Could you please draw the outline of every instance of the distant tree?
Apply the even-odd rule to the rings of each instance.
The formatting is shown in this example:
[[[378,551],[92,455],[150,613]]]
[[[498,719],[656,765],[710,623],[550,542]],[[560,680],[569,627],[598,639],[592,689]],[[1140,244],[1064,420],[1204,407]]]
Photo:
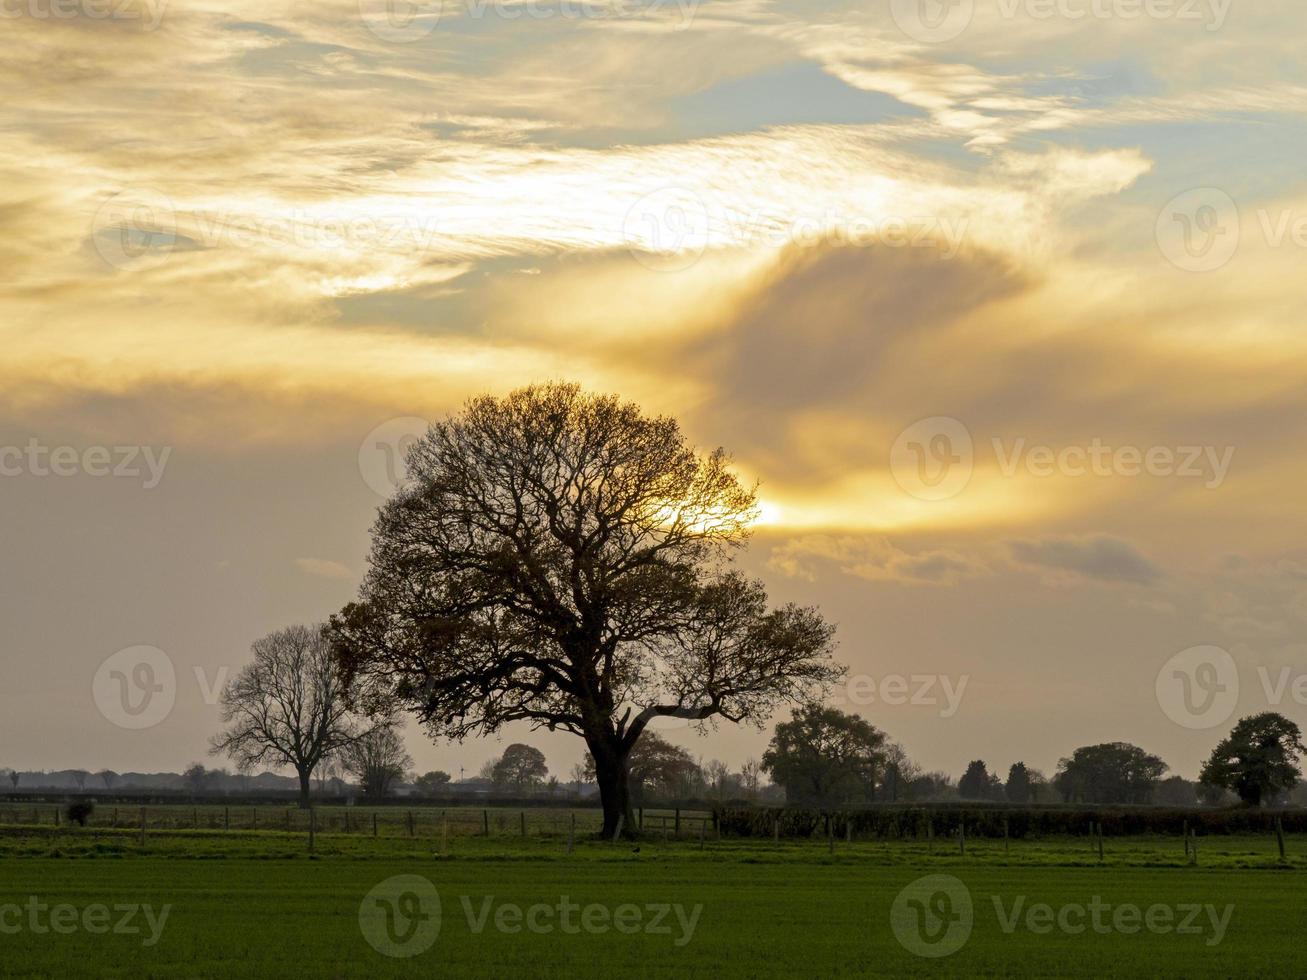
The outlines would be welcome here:
[[[574,764],[570,772],[571,781],[573,785],[574,792],[579,795],[584,784],[592,781],[593,777],[589,775],[589,771],[587,763],[592,761],[587,752],[586,761],[578,762]]]
[[[297,773],[300,785],[300,806],[309,806],[311,774],[324,758],[353,741],[359,734],[347,707],[347,698],[321,627],[289,626],[253,643],[254,658],[222,692],[222,719],[227,728],[211,741],[211,754],[228,754],[243,772],[259,765],[291,766]]]
[[[958,795],[952,780],[947,774],[940,772],[918,774],[909,781],[907,787],[907,798],[916,801],[926,802],[931,801],[942,801],[956,799]]]
[[[556,776],[550,776],[545,785],[545,793],[551,798],[555,798],[559,793],[561,789],[561,784]]]
[[[1027,804],[1033,802],[1035,791],[1035,787],[1029,771],[1024,762],[1016,762],[1010,767],[1007,781],[1004,788],[1004,794],[1007,801],[1016,804]]]
[[[964,799],[980,800],[990,798],[991,792],[990,776],[984,761],[976,760],[970,763],[966,771],[958,782],[958,793]]]
[[[531,746],[521,743],[515,743],[508,746],[504,753],[492,766],[491,777],[496,787],[502,789],[510,789],[516,792],[528,792],[537,788],[549,773],[543,753]]]
[[[193,796],[201,794],[209,784],[211,777],[210,773],[201,763],[196,762],[183,771],[182,775],[183,783]]]
[[[820,705],[810,704],[793,710],[790,721],[778,724],[761,764],[774,781],[785,788],[788,800],[795,803],[833,804],[868,801],[874,798],[876,784],[886,762],[886,735],[858,716]]]
[[[1231,790],[1247,805],[1258,806],[1293,788],[1300,779],[1298,758],[1307,751],[1302,742],[1300,727],[1279,713],[1267,712],[1242,718],[1226,738],[1219,743],[1200,772],[1200,781],[1208,786]]]
[[[415,783],[417,789],[422,795],[429,796],[439,793],[449,786],[451,779],[450,774],[444,771],[435,770],[426,773],[418,777]]]
[[[74,781],[77,786],[79,791],[84,791],[87,782],[91,775],[88,771],[82,770],[74,770],[71,774]]]
[[[758,797],[762,771],[760,761],[755,758],[748,758],[741,769],[739,779],[741,788],[747,799],[754,800]]]
[[[920,775],[920,768],[911,762],[903,748],[896,742],[889,742],[886,749],[886,761],[879,794],[880,799],[887,802],[896,802],[909,797],[912,782]]]
[[[595,759],[606,835],[634,827],[628,780],[629,756],[651,723],[660,717],[737,722],[768,717],[782,704],[822,693],[843,671],[831,658],[833,629],[816,611],[791,605],[770,609],[764,586],[727,567],[726,557],[747,538],[757,513],[756,493],[741,484],[724,450],[701,455],[671,418],[653,417],[613,396],[590,396],[573,384],[549,384],[471,400],[460,414],[432,426],[407,454],[408,481],[383,507],[374,528],[370,566],[359,600],[331,619],[342,671],[361,681],[366,704],[414,711],[432,733],[456,739],[495,733],[514,721],[577,734]]]
[[[351,741],[339,750],[344,770],[354,776],[362,787],[365,796],[374,800],[384,799],[394,784],[404,779],[413,763],[395,726],[387,721],[375,725],[361,736]]]
[[[107,769],[99,771],[96,775],[101,779],[106,790],[111,789],[118,776],[116,772]]]
[[[21,775],[18,770],[10,770],[9,776],[12,786],[15,790],[19,785]]]
[[[641,801],[650,796],[674,797],[690,795],[685,791],[699,776],[697,764],[689,752],[668,742],[655,732],[649,731],[643,736],[629,755],[629,780],[634,800]],[[596,774],[593,757],[587,753],[580,773],[573,772],[574,779],[579,783],[595,782]]]
[[[1083,747],[1076,750],[1071,757],[1061,760],[1053,784],[1066,801],[1097,804],[1138,804],[1150,802],[1158,782],[1169,768],[1162,760],[1129,743],[1116,742]]]
[[[1154,793],[1154,802],[1160,805],[1179,807],[1192,807],[1198,803],[1198,785],[1192,781],[1178,775],[1174,775],[1159,782]]]

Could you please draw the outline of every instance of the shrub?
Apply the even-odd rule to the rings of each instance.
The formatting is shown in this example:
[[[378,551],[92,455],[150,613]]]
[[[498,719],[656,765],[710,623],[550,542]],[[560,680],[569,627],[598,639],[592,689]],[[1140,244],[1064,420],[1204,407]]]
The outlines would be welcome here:
[[[75,823],[84,828],[94,811],[95,806],[94,801],[75,801],[67,806],[66,813],[67,819],[70,824]]]

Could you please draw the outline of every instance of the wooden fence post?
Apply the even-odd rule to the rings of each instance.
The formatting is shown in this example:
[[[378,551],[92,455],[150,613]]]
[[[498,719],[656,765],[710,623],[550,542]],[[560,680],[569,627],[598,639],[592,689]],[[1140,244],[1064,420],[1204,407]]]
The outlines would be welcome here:
[[[678,807],[674,809],[675,818],[674,829],[675,834],[679,839],[681,828],[681,817],[680,808]]]
[[[1005,854],[1009,852],[1009,820],[1006,815],[1003,820],[1003,824],[1004,844]]]
[[[414,814],[412,810],[407,811],[407,819],[409,835],[411,837],[415,837],[415,831]]]
[[[140,815],[140,844],[144,846],[146,838],[146,808],[142,805]]]
[[[489,837],[490,833],[488,819],[488,810],[483,809],[483,830],[484,836]]]
[[[1100,862],[1104,860],[1104,834],[1102,822],[1098,821],[1098,855]]]
[[[1189,827],[1187,818],[1183,823],[1184,852],[1186,857],[1188,857],[1190,852]]]
[[[526,837],[526,822],[525,809],[520,812],[520,836],[524,838]]]
[[[1275,828],[1279,853],[1279,857],[1282,862],[1286,860],[1286,852],[1285,841],[1281,817],[1277,815],[1275,822]]]
[[[378,837],[378,821],[377,814],[374,810],[372,814],[372,827],[374,839]]]
[[[779,828],[780,826],[779,814],[774,819],[773,825],[774,837],[774,842],[779,844],[780,836]]]
[[[448,821],[446,812],[442,810],[441,839],[441,851],[442,855],[448,856]]]
[[[965,825],[964,821],[959,823],[959,834],[960,854],[965,855],[966,840],[965,833]]]
[[[316,825],[316,808],[310,806],[309,837],[309,849],[310,853],[314,852],[315,845]]]
[[[224,806],[224,831],[230,831],[230,819],[229,806]]]

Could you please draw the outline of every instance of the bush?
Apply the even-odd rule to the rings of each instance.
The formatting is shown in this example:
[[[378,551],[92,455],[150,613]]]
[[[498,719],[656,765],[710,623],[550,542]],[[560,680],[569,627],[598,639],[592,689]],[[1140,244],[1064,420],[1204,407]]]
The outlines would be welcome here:
[[[95,809],[94,801],[78,801],[69,804],[66,810],[67,819],[70,824],[75,823],[80,826],[85,827]]]
[[[1003,838],[1005,822],[1012,838],[1087,834],[1090,821],[1101,824],[1107,836],[1126,836],[1152,833],[1181,835],[1186,825],[1197,834],[1273,833],[1276,817],[1282,819],[1285,832],[1307,832],[1307,811],[1246,808],[1214,809],[1135,806],[1023,806],[945,803],[928,805],[887,805],[858,808],[772,808],[721,806],[714,811],[721,833],[745,837],[772,837],[778,818],[782,837],[843,836],[851,824],[854,835],[866,837],[925,839],[931,830],[936,837],[954,835],[963,824],[969,837]]]

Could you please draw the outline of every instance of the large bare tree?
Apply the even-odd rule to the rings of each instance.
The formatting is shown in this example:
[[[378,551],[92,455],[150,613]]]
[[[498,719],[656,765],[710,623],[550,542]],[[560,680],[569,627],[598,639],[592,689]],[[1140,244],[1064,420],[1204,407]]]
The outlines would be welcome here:
[[[374,528],[370,567],[358,600],[331,620],[343,679],[358,684],[368,711],[413,710],[433,735],[455,738],[492,733],[517,720],[581,735],[593,757],[604,809],[604,834],[632,826],[628,778],[628,757],[650,721],[660,716],[762,722],[781,702],[809,697],[841,673],[831,660],[833,628],[814,610],[790,606],[769,610],[764,587],[729,568],[730,552],[744,541],[756,513],[756,495],[737,480],[725,451],[698,454],[671,418],[649,416],[614,397],[587,395],[574,385],[552,384],[470,401],[462,413],[434,425],[408,452],[408,480],[383,507]]]
[[[333,663],[329,643],[322,626],[295,625],[273,633],[252,644],[253,658],[224,689],[221,700],[224,731],[211,740],[211,754],[227,754],[243,772],[260,765],[291,766],[300,778],[300,806],[308,807],[312,774],[323,758],[353,741],[359,733],[350,712],[345,689]]]

